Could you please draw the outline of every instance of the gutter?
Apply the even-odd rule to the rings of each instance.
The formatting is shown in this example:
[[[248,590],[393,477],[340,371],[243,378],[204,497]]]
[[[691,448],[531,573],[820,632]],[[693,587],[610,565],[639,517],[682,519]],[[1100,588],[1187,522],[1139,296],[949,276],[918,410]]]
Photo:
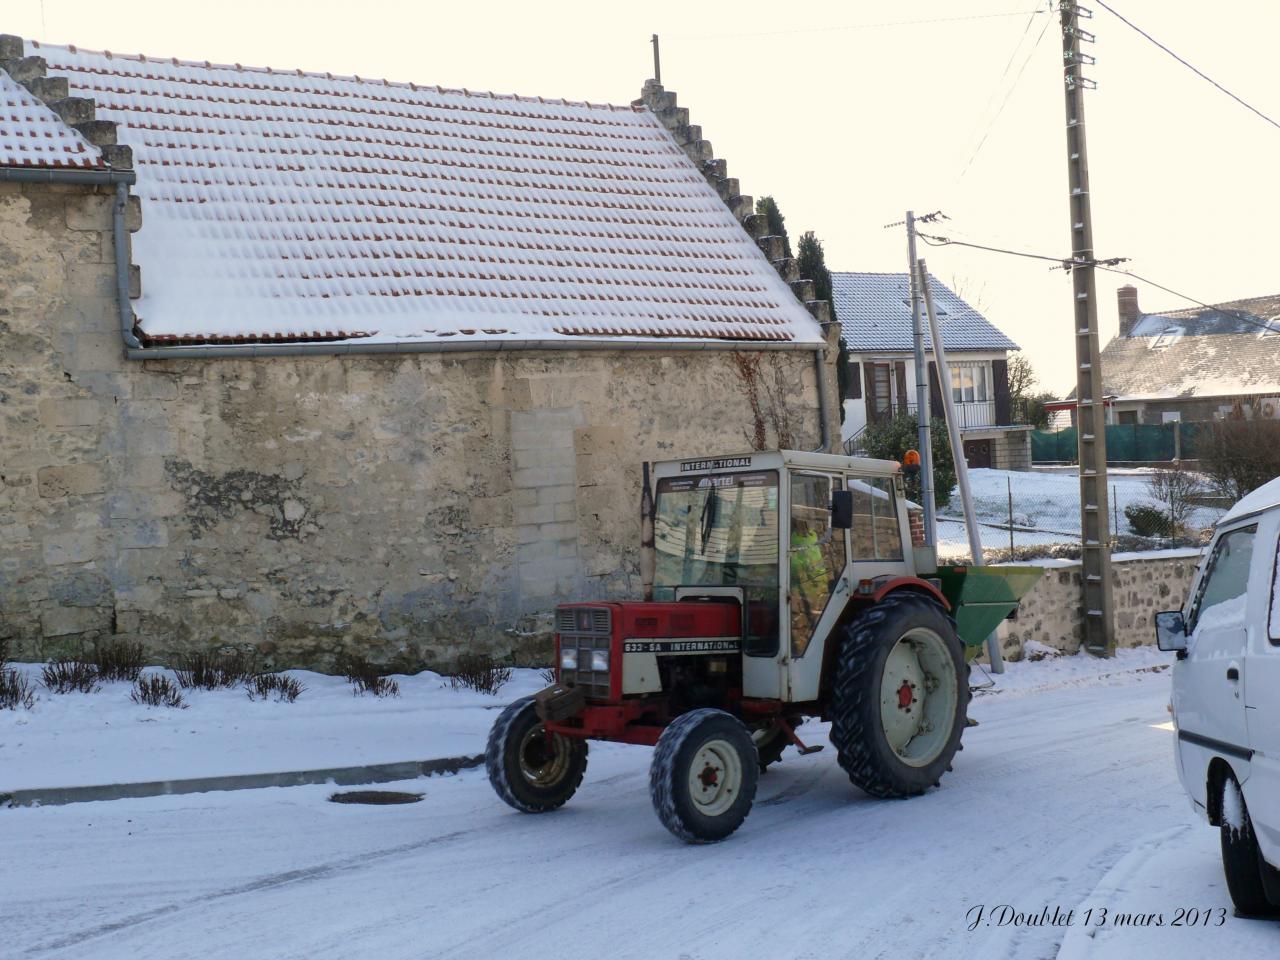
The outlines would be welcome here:
[[[142,347],[133,331],[135,320],[131,304],[129,279],[131,269],[128,238],[125,221],[130,186],[137,182],[134,170],[0,167],[0,182],[15,182],[94,186],[115,186],[116,194],[113,206],[113,233],[116,275],[116,292],[120,326],[126,358],[130,351]]]

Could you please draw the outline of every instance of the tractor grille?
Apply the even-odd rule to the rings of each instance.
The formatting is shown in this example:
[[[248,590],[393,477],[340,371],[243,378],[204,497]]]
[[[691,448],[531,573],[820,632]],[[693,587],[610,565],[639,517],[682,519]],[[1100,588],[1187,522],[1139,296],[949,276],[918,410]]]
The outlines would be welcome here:
[[[600,650],[609,651],[611,643],[611,611],[606,608],[559,608],[555,617],[561,650],[576,649],[578,653],[578,670],[560,669],[560,682],[580,688],[587,698],[607,700],[610,694],[610,671],[593,671],[591,667],[592,651]]]

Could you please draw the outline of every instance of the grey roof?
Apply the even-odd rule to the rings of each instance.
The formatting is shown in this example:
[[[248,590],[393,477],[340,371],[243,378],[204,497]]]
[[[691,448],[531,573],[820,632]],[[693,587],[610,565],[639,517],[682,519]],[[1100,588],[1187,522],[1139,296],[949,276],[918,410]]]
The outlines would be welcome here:
[[[1280,295],[1159,313],[1142,313],[1129,334],[1115,337],[1102,352],[1104,391],[1108,396],[1136,398],[1221,397],[1280,393]]]
[[[834,307],[850,352],[859,353],[875,351],[900,352],[913,350],[911,308],[907,273],[832,272]],[[938,279],[930,276],[930,288],[946,348],[951,351],[999,351],[1020,349],[1015,343]],[[926,322],[926,345],[931,346]]]

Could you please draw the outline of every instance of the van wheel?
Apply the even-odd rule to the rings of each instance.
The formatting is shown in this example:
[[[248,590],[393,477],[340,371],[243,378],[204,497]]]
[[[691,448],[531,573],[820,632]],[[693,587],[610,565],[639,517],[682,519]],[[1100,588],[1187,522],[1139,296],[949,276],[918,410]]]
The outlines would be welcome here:
[[[723,711],[705,708],[683,713],[664,730],[655,748],[650,771],[651,800],[659,819],[673,835],[690,843],[708,843],[723,840],[739,827],[750,811],[758,785],[759,765],[757,750],[747,729],[737,718]]]
[[[1227,773],[1222,782],[1220,837],[1223,867],[1228,889],[1238,913],[1246,916],[1272,914],[1276,906],[1268,899],[1262,873],[1267,868],[1262,859],[1252,824],[1240,786],[1232,774]]]

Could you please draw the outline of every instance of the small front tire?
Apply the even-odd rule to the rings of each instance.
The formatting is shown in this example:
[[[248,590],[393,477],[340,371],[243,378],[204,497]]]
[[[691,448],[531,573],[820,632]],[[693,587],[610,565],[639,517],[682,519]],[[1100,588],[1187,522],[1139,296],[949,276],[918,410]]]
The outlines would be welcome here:
[[[539,813],[557,809],[571,798],[582,781],[586,769],[588,749],[585,741],[553,733],[548,738],[532,698],[524,698],[514,702],[504,709],[495,722],[488,740],[485,761],[488,778],[498,796],[514,809],[527,813]]]
[[[650,772],[650,790],[654,809],[662,823],[673,835],[689,843],[708,843],[720,841],[732,834],[747,817],[753,802],[759,778],[759,758],[750,734],[738,719],[723,711],[703,708],[683,714],[664,730],[655,749]]]

